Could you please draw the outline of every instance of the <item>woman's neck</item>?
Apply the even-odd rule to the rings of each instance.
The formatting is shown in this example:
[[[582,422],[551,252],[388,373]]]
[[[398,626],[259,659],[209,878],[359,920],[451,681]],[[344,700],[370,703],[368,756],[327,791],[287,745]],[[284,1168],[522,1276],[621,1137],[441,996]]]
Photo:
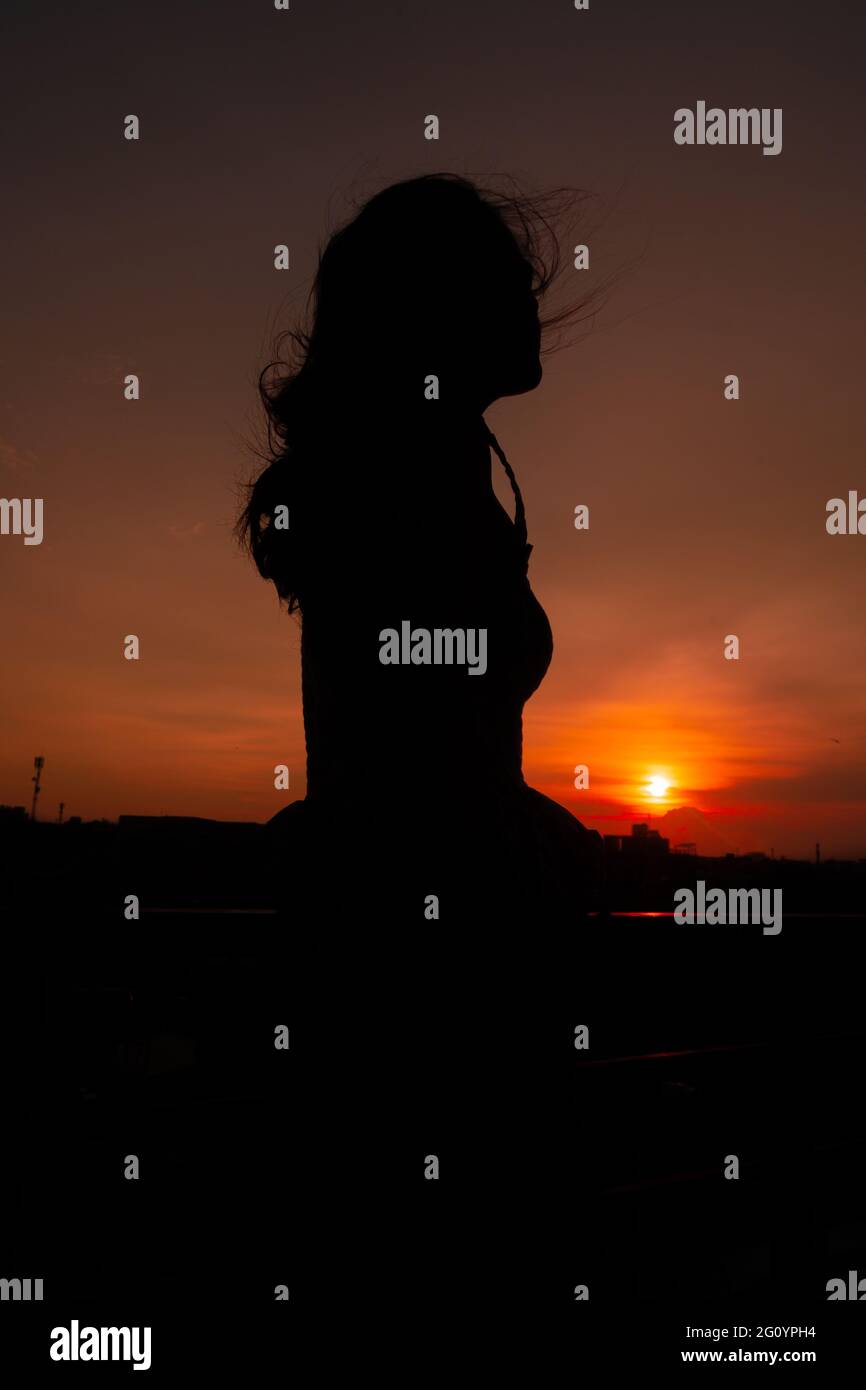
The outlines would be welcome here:
[[[390,410],[386,418],[354,418],[339,427],[347,439],[341,450],[347,461],[353,455],[386,488],[395,487],[397,491],[426,489],[430,482],[465,500],[488,498],[493,494],[489,431],[480,410],[449,407],[438,401],[424,402],[400,412]]]

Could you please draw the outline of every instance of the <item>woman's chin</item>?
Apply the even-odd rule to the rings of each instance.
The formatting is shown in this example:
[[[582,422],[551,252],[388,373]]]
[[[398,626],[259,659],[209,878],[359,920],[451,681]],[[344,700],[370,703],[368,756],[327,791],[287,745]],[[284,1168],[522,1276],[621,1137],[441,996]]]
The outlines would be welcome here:
[[[539,360],[523,371],[515,376],[513,384],[502,395],[517,395],[526,393],[537,388],[541,382],[543,375],[543,369]]]

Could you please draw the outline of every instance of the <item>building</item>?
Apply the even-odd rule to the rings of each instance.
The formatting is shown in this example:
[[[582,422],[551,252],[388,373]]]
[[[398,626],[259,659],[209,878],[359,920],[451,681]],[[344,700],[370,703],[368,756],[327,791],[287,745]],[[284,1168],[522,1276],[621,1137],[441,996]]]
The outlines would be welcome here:
[[[628,856],[667,855],[670,851],[670,842],[657,831],[649,828],[648,823],[637,823],[632,825],[631,836],[604,835],[604,841],[607,852],[622,853]]]

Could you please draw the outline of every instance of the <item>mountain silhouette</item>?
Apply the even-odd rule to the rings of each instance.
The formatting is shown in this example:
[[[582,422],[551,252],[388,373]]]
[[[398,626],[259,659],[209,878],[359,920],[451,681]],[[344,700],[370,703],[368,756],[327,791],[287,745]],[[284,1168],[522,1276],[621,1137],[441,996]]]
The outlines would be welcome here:
[[[734,846],[717,831],[710,820],[699,809],[689,806],[673,808],[660,817],[654,817],[652,824],[663,836],[669,839],[672,847],[676,844],[694,842],[699,855],[718,856],[734,852]]]

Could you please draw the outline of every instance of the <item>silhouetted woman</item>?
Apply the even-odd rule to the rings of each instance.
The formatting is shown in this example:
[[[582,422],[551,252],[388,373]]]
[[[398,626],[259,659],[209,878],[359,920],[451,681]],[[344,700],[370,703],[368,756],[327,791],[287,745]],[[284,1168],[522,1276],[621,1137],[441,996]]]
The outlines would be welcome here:
[[[431,175],[396,184],[373,197],[325,246],[313,289],[311,331],[291,334],[298,361],[274,381],[266,368],[260,383],[270,425],[271,461],[252,488],[240,527],[258,568],[301,620],[302,689],[307,756],[307,796],[272,819],[275,889],[287,911],[410,924],[427,919],[484,923],[573,920],[594,901],[600,841],[562,807],[527,786],[522,775],[522,709],[545,675],[552,653],[551,627],[527,580],[529,546],[522,499],[514,474],[482,417],[496,398],[531,391],[541,382],[539,300],[553,277],[534,242],[539,220],[526,200],[482,193],[464,178]],[[494,496],[491,448],[506,470],[517,504],[513,521]]]

